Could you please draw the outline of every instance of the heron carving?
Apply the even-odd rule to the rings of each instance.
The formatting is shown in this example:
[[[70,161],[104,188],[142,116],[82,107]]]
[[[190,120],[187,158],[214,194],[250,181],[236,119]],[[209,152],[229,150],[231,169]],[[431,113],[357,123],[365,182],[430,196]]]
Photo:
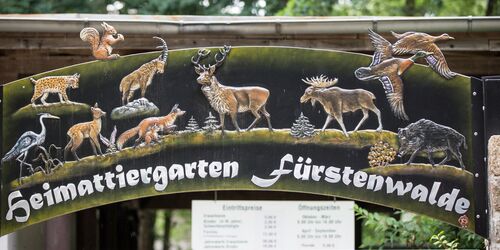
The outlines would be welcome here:
[[[15,158],[20,164],[19,182],[21,182],[22,172],[22,168],[24,165],[29,166],[30,170],[34,172],[32,165],[26,162],[26,159],[30,149],[34,147],[41,147],[45,140],[46,136],[46,128],[43,119],[47,118],[54,119],[59,119],[59,117],[52,115],[48,113],[41,113],[40,116],[39,121],[41,125],[41,132],[38,134],[32,131],[28,131],[22,134],[10,151],[6,153],[4,157],[2,158],[2,162],[11,160]]]

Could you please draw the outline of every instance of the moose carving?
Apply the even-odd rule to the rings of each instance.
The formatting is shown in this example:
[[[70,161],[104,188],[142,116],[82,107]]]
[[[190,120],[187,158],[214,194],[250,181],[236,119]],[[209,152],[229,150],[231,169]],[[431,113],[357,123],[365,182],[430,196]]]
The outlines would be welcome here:
[[[222,133],[224,133],[224,118],[228,113],[237,132],[240,132],[240,128],[237,122],[237,113],[241,113],[249,111],[256,117],[246,131],[251,131],[261,119],[263,114],[266,119],[269,130],[272,131],[272,127],[269,114],[266,109],[266,104],[270,94],[269,90],[264,88],[255,86],[239,87],[226,86],[220,83],[215,76],[216,69],[222,65],[232,47],[226,45],[215,54],[215,64],[206,66],[207,65],[200,64],[200,60],[208,56],[212,51],[205,49],[200,49],[197,54],[190,59],[195,66],[195,71],[199,76],[196,81],[201,85],[202,91],[215,111],[219,113]]]
[[[322,75],[322,76],[302,79],[302,81],[311,86],[306,89],[303,95],[300,99],[300,103],[305,103],[310,100],[312,105],[314,106],[317,100],[323,107],[328,116],[322,129],[323,132],[334,118],[339,124],[345,136],[349,137],[343,122],[343,113],[349,112],[353,112],[360,110],[364,113],[362,118],[354,130],[356,132],[369,116],[369,111],[374,112],[377,116],[379,125],[377,131],[382,130],[381,113],[379,109],[375,105],[373,101],[375,98],[374,94],[366,90],[358,89],[349,90],[331,86],[335,85],[338,81],[338,79],[329,79]]]

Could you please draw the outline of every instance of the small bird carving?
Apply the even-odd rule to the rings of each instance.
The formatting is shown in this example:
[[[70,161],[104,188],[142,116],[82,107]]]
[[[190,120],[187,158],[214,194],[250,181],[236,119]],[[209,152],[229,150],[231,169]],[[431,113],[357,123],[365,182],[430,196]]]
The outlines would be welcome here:
[[[414,54],[419,51],[423,51],[433,53],[425,57],[425,59],[429,65],[435,72],[439,74],[443,77],[447,79],[451,79],[457,75],[457,73],[451,71],[448,66],[445,58],[439,47],[434,43],[441,41],[455,40],[454,38],[445,33],[439,36],[433,36],[425,33],[415,32],[408,32],[401,34],[391,32],[394,37],[398,39],[392,46],[392,53],[395,55]]]
[[[410,120],[404,109],[403,96],[403,82],[400,76],[413,65],[416,59],[432,55],[432,52],[419,51],[409,58],[396,58],[392,57],[392,51],[390,43],[380,35],[369,29],[369,37],[375,49],[375,52],[372,58],[372,62],[369,67],[363,67],[359,68],[355,71],[355,75],[358,79],[363,81],[378,80],[381,82],[386,94],[386,96],[392,110],[396,117],[403,120]]]

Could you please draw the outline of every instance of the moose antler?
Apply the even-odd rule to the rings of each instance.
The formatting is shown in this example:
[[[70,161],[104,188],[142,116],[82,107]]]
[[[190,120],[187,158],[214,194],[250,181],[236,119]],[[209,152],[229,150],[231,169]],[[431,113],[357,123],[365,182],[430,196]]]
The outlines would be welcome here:
[[[319,75],[321,76],[312,77],[310,78],[302,79],[303,82],[310,85],[314,87],[321,88],[325,88],[330,87],[334,85],[338,82],[338,78],[330,79],[323,75]]]

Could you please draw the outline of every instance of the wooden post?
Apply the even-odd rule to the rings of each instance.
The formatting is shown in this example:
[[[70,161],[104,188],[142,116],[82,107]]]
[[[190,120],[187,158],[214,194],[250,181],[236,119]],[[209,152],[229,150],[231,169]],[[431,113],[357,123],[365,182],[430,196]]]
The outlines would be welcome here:
[[[490,138],[488,144],[488,186],[490,218],[489,242],[490,246],[489,250],[500,250],[500,135],[495,135]]]

